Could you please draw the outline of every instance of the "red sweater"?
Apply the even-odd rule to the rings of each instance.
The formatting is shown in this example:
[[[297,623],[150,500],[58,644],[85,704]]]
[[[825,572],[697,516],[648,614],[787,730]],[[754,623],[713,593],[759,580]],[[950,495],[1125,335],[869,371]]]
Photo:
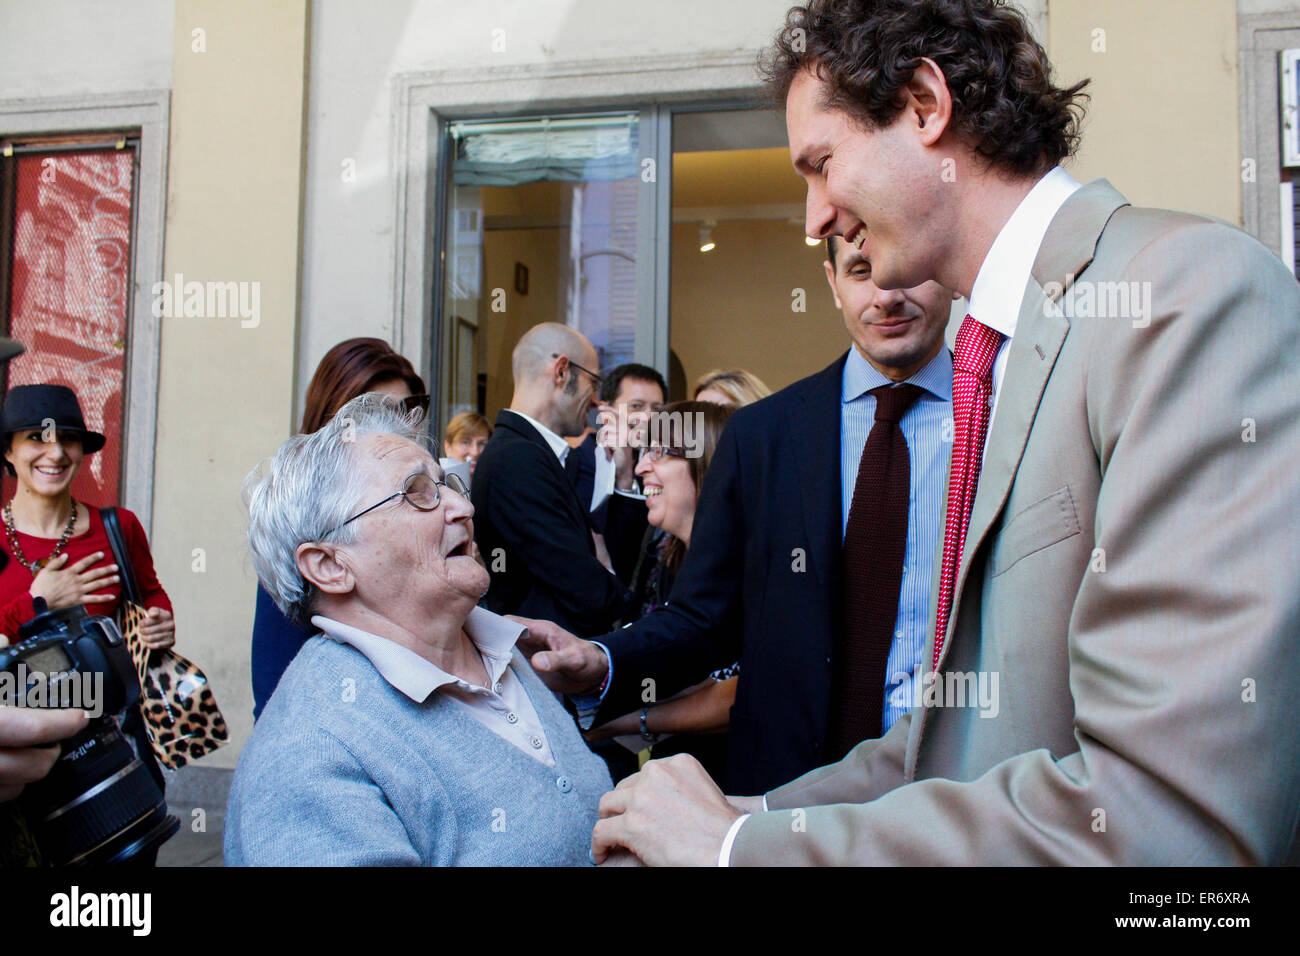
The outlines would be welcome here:
[[[0,633],[12,643],[17,643],[19,626],[35,616],[30,589],[34,575],[15,558],[4,529],[0,527],[0,545],[10,558],[0,575]],[[125,508],[117,508],[119,519],[145,607],[159,607],[171,611],[173,606],[157,578],[145,532],[134,514]],[[90,523],[87,531],[70,539],[65,551],[69,558],[64,568],[97,551],[103,551],[105,556],[97,566],[113,564],[114,559],[98,509],[89,507]],[[27,560],[31,562],[51,554],[59,539],[35,537],[17,531],[16,536]],[[116,615],[121,586],[116,584],[95,593],[114,595],[114,601],[87,605],[88,613],[112,617]]]

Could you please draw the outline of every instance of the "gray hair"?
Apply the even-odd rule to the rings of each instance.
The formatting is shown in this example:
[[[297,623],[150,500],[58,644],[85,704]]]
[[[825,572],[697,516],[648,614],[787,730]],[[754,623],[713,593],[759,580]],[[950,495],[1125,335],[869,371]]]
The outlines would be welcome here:
[[[430,439],[420,425],[424,412],[418,408],[406,412],[390,398],[379,393],[369,393],[350,400],[319,431],[296,435],[284,442],[271,459],[255,469],[243,482],[243,496],[250,515],[249,540],[253,564],[261,585],[285,615],[302,626],[309,626],[314,590],[297,569],[295,554],[299,544],[327,540],[344,545],[356,541],[356,524],[339,528],[352,514],[365,490],[366,470],[357,466],[356,447],[359,436],[389,434],[409,439],[428,451]]]

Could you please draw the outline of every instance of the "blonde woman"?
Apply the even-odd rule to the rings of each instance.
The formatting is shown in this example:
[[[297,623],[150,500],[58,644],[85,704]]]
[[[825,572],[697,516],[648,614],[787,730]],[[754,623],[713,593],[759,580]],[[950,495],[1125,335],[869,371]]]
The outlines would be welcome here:
[[[772,394],[771,389],[758,377],[743,369],[713,369],[696,381],[693,396],[695,400],[714,403],[734,408],[742,407]]]
[[[492,434],[492,427],[487,418],[483,415],[473,411],[464,411],[453,417],[447,425],[443,445],[445,457],[469,463],[471,476],[476,464]]]

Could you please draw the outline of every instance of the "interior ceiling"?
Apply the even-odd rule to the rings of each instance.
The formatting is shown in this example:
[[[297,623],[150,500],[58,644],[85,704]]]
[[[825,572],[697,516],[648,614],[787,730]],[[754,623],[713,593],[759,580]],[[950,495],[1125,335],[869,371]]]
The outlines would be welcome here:
[[[675,153],[673,159],[673,207],[732,207],[805,204],[804,184],[791,165],[788,148],[776,148]]]

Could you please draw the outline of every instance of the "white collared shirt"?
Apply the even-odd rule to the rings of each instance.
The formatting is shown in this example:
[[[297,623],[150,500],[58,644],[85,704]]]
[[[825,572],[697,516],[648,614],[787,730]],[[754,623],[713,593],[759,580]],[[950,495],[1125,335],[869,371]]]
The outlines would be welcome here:
[[[982,263],[972,289],[968,311],[973,318],[1005,336],[994,361],[992,405],[987,436],[991,435],[1010,345],[1016,329],[1020,307],[1031,272],[1047,229],[1061,207],[1082,185],[1058,165],[1044,175],[1024,198],[999,232]]]
[[[512,408],[510,411],[523,419],[536,428],[563,465],[572,449],[564,439],[535,419],[522,412]]]
[[[526,691],[511,667],[513,648],[526,628],[482,608],[474,607],[465,621],[464,630],[480,654],[489,678],[489,687],[476,686],[446,672],[415,652],[390,640],[321,615],[314,616],[311,621],[323,634],[339,643],[350,645],[362,653],[390,685],[417,703],[424,703],[434,691],[442,692],[463,706],[467,713],[483,726],[545,765],[554,767],[555,761],[540,720]]]

